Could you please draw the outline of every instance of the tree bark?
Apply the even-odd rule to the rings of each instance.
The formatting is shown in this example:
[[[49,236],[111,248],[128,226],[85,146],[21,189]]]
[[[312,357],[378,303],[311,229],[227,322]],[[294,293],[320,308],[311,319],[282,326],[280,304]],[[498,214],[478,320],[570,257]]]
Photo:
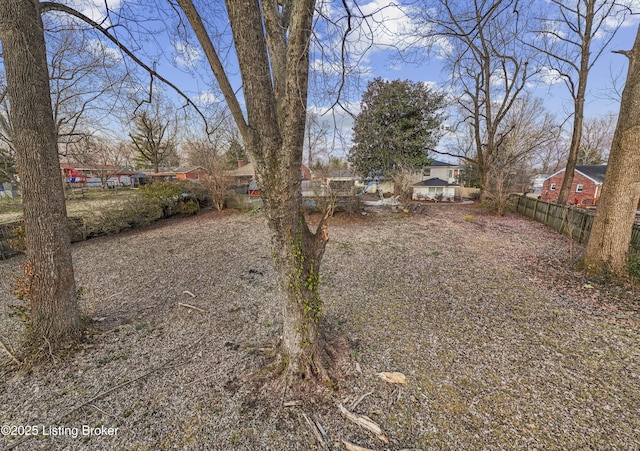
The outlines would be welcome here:
[[[586,268],[592,272],[601,273],[610,272],[622,278],[628,277],[628,254],[635,214],[640,196],[640,27],[631,52],[624,52],[629,59],[629,67],[625,87],[622,94],[620,112],[609,158],[606,176],[595,219],[588,242],[584,260]]]
[[[10,116],[14,129],[14,142],[21,185],[29,271],[26,275],[29,287],[26,299],[30,312],[32,340],[35,345],[46,345],[52,350],[79,336],[81,325],[78,310],[64,195],[57,150],[57,139],[52,111],[43,27],[37,2],[25,0],[3,0],[0,4],[0,39],[2,43],[8,93],[11,106]]]
[[[321,336],[319,322],[322,316],[322,302],[318,294],[319,270],[327,239],[323,219],[314,234],[308,226],[301,205],[301,172],[308,86],[309,48],[315,0],[286,1],[282,3],[270,2],[227,0],[226,4],[242,79],[246,111],[246,120],[221,65],[207,32],[191,0],[178,0],[203,48],[240,131],[246,148],[255,167],[272,239],[272,250],[279,287],[282,293],[283,331],[282,351],[288,363],[288,370],[302,379],[322,378],[326,376],[321,357]]]

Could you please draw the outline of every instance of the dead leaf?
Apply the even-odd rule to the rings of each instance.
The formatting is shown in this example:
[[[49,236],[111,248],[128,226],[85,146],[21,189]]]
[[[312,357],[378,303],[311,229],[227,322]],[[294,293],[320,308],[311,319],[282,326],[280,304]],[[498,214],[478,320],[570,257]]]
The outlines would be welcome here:
[[[396,384],[406,384],[406,376],[399,372],[381,372],[376,375],[383,380],[389,383]]]

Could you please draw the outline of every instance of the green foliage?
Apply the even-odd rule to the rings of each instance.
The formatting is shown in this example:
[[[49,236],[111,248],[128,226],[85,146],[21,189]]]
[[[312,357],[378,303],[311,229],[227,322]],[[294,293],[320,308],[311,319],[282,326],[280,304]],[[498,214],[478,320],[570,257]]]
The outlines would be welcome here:
[[[161,217],[168,217],[178,214],[193,214],[198,212],[201,205],[206,204],[206,193],[197,185],[189,182],[181,181],[173,181],[171,182],[157,182],[141,187],[140,192],[145,205],[152,208],[159,207],[162,212]]]
[[[148,202],[144,202],[140,199],[132,199],[115,207],[98,209],[83,218],[84,236],[89,237],[114,234],[126,229],[140,227],[147,225],[163,217],[163,211],[161,207]]]
[[[460,171],[459,176],[459,183],[465,187],[476,188],[480,188],[481,184],[479,173],[479,170],[477,164],[465,161]]]
[[[395,80],[390,82],[377,78],[370,82],[361,102],[361,111],[354,123],[354,145],[350,150],[348,160],[362,176],[376,175],[391,176],[398,167],[419,169],[430,163],[428,152],[436,146],[441,136],[440,127],[444,119],[442,111],[445,106],[445,95],[432,91],[424,83]]]
[[[126,229],[145,226],[160,219],[179,214],[188,215],[197,213],[206,202],[205,194],[197,184],[181,181],[176,182],[158,182],[141,187],[139,197],[134,197],[117,205],[92,211],[90,215],[83,217],[84,236],[89,237],[114,234]]]
[[[236,139],[232,139],[229,144],[228,150],[224,153],[224,157],[226,164],[230,167],[237,167],[238,161],[248,162],[248,158],[245,150],[242,144]]]

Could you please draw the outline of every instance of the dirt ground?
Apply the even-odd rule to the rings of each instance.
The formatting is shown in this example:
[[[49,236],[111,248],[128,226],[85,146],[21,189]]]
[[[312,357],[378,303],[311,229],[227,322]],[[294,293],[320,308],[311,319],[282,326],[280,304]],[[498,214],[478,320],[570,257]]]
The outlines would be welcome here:
[[[74,244],[76,282],[82,289],[82,312],[91,322],[82,346],[51,363],[18,373],[9,359],[0,370],[0,448],[26,450],[164,450],[168,449],[263,450],[345,449],[344,441],[373,450],[434,449],[640,449],[640,288],[591,280],[570,268],[570,241],[538,224],[518,216],[494,217],[471,206],[429,205],[424,214],[394,213],[335,218],[329,228],[330,239],[322,268],[321,294],[325,303],[326,333],[342,346],[338,367],[343,377],[303,397],[286,390],[282,379],[274,376],[272,348],[279,338],[282,322],[271,261],[268,232],[263,214],[216,212],[165,221],[149,228]],[[21,323],[6,315],[13,300],[10,286],[21,259],[0,260],[0,337],[16,347]],[[367,416],[382,429],[380,434],[371,433],[339,412],[339,404],[355,414]],[[395,371],[406,375],[406,384],[385,383],[377,373]]]

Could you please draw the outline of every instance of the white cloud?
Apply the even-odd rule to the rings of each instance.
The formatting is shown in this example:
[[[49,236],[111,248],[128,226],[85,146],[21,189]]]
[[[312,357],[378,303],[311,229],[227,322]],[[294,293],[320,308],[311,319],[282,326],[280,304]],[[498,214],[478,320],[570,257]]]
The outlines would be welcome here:
[[[204,105],[217,103],[221,101],[220,100],[213,92],[209,91],[204,91],[194,98],[194,102]]]
[[[107,10],[112,11],[119,9],[122,2],[121,0],[73,0],[68,3],[80,12],[96,22],[106,26],[112,25],[107,15]]]
[[[96,56],[109,59],[115,62],[123,60],[122,54],[116,49],[108,45],[104,42],[96,39],[93,39],[89,41],[88,40],[87,51]]]
[[[177,64],[188,68],[192,68],[196,66],[202,59],[202,52],[200,48],[192,45],[186,42],[177,40],[172,43],[177,54],[176,59]]]
[[[540,70],[539,78],[542,83],[546,85],[553,85],[561,83],[563,81],[562,77],[559,72],[555,69],[548,67],[542,67]]]

